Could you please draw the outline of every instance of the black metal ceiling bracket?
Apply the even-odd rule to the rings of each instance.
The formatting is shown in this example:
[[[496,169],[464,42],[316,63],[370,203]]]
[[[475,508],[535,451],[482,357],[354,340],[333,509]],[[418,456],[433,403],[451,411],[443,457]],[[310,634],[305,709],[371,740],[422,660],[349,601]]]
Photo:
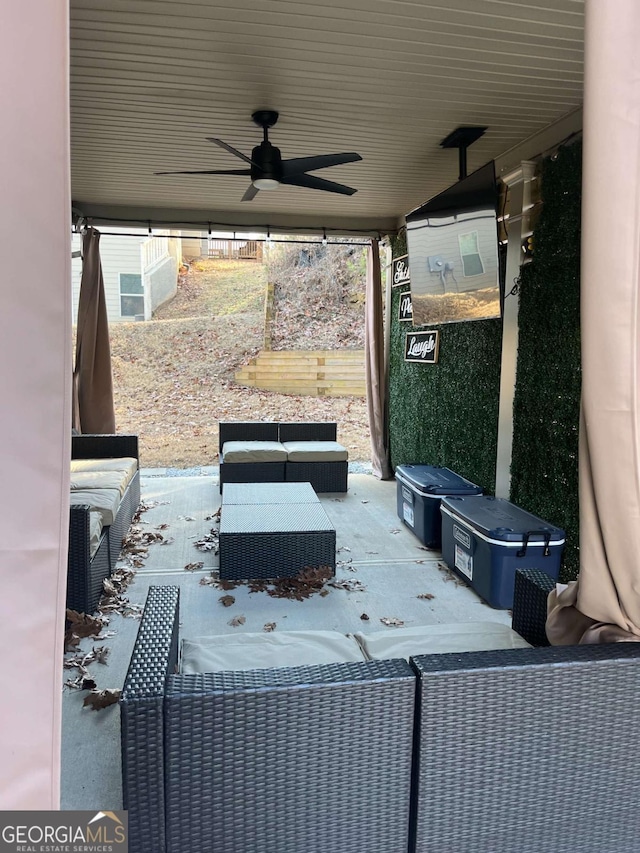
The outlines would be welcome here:
[[[440,143],[441,148],[457,148],[459,152],[459,181],[467,176],[467,148],[480,138],[486,131],[488,127],[470,126],[460,126],[453,131],[444,139]]]

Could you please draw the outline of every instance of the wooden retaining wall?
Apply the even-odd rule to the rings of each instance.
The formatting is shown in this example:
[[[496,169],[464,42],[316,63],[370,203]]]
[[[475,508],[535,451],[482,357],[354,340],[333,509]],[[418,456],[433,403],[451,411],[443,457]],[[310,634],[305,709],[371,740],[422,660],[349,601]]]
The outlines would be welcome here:
[[[235,381],[242,385],[288,394],[316,396],[366,396],[364,350],[306,351],[278,351],[262,350],[257,357],[235,374]]]

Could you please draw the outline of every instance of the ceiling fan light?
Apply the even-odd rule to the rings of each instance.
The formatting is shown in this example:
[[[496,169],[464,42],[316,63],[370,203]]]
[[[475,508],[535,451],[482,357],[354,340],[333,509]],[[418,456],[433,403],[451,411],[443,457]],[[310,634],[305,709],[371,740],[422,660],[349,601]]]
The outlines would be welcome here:
[[[258,178],[252,181],[254,187],[259,190],[271,190],[277,188],[279,185],[279,181],[271,178]]]

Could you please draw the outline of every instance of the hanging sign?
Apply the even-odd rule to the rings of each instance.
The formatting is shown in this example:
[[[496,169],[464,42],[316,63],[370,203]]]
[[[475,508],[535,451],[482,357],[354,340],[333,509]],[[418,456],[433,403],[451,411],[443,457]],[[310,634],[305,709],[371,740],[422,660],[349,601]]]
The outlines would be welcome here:
[[[437,363],[438,359],[439,341],[439,331],[433,330],[434,331],[414,332],[407,332],[405,340],[405,349],[404,360],[410,362],[415,362],[432,364]]]
[[[411,294],[409,290],[400,294],[399,303],[399,308],[398,317],[399,321],[412,321],[413,317]]]
[[[392,266],[392,286],[396,287],[410,283],[410,275],[409,270],[408,255],[404,255],[397,258],[393,259]]]

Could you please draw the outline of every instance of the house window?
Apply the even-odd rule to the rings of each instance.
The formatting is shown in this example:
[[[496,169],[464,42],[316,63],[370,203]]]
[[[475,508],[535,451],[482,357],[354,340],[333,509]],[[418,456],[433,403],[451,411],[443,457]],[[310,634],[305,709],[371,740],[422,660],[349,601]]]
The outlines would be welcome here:
[[[120,291],[120,310],[121,316],[127,316],[144,315],[144,300],[142,278],[141,274],[123,273],[119,273]]]
[[[484,269],[478,246],[478,232],[474,231],[458,235],[459,246],[463,268],[463,274],[465,277],[481,275],[484,273]]]

